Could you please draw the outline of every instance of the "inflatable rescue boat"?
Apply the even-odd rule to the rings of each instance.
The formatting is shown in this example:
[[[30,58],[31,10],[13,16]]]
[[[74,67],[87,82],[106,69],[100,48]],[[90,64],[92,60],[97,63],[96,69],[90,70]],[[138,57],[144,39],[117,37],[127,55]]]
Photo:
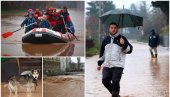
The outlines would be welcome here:
[[[22,42],[25,43],[66,43],[73,40],[74,38],[73,34],[69,33],[65,34],[63,34],[59,32],[57,32],[47,28],[34,28],[34,29],[26,33],[22,38]]]

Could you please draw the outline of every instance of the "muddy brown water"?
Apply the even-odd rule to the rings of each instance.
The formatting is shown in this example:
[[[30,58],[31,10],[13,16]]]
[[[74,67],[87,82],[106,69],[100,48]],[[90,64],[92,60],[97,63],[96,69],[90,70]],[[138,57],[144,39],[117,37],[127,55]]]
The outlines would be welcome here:
[[[43,92],[44,97],[85,97],[84,94],[84,76],[77,76],[71,75],[67,76],[64,75],[60,76],[56,76],[48,77],[44,77],[44,83],[43,81],[44,88],[43,86],[44,90],[44,94]]]
[[[3,38],[1,38],[1,55],[4,56],[84,56],[84,12],[79,10],[74,10],[70,9],[69,12],[70,12],[70,16],[74,24],[76,32],[75,34],[80,41],[77,41],[75,40],[69,43],[43,44],[23,44],[21,40],[22,40],[22,36],[24,35],[24,29],[21,30],[15,33],[10,37],[5,39]],[[21,16],[17,16],[16,15],[12,16],[9,16],[5,18],[3,17],[1,20],[1,33],[4,33],[9,31],[13,31],[20,28],[20,25],[24,19],[24,17],[20,15]]]
[[[151,59],[150,56],[149,48],[146,44],[133,42],[132,44],[134,48],[132,54],[126,56],[126,62],[124,72],[120,84],[120,96],[123,97],[169,97],[169,61],[168,48],[160,47],[158,47],[158,59]],[[86,97],[111,97],[111,95],[103,85],[101,79],[102,81],[102,73],[101,71],[97,71],[96,67],[97,65],[98,56],[94,56],[90,58],[87,58],[86,62],[86,86],[85,91]]]

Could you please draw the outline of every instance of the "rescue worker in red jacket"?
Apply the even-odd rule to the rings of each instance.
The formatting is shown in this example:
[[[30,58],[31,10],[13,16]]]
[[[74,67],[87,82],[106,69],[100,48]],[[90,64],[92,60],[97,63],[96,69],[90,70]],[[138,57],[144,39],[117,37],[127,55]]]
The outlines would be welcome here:
[[[67,30],[71,32],[73,35],[75,31],[74,26],[71,20],[66,6],[64,6],[63,9],[58,12],[56,20],[57,20],[56,24],[53,29],[54,30],[62,33],[66,33]]]
[[[42,13],[37,7],[34,13],[34,17],[37,21],[38,19],[38,18],[42,16]]]
[[[33,26],[36,28],[38,28],[40,20],[39,19],[41,16],[42,18],[42,12],[37,8],[36,8],[34,13],[34,17],[37,23],[38,24]]]
[[[56,23],[56,19],[57,13],[56,12],[56,8],[54,8],[50,7],[48,12],[46,12],[47,18],[50,23],[52,27],[54,27]]]

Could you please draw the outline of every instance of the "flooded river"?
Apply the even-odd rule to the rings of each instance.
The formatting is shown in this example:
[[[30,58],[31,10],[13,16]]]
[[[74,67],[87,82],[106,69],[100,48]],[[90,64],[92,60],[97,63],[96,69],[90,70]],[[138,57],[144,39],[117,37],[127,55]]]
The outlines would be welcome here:
[[[148,45],[143,43],[132,43],[133,47],[134,47],[133,52],[132,54],[126,56],[126,62],[124,72],[120,84],[120,96],[123,97],[169,97],[169,59],[168,48],[163,47],[159,47],[158,50],[158,58],[157,60],[153,60],[150,58],[150,54]],[[94,56],[90,58],[87,58],[86,62],[86,86],[85,91],[86,93],[86,97],[111,97],[111,95],[103,85],[102,82],[102,72],[96,70],[97,64],[98,56]]]
[[[21,30],[15,33],[10,37],[5,39],[3,37],[1,40],[2,45],[1,46],[1,52],[2,56],[84,56],[84,12],[79,10],[71,10],[71,9],[69,10],[70,16],[74,24],[76,32],[75,34],[80,41],[75,40],[71,42],[67,43],[43,44],[28,44],[22,43],[22,37],[24,34],[24,29]],[[15,15],[13,16],[6,16],[1,18],[1,32],[3,33],[16,30],[20,28],[20,25],[24,19],[25,18],[21,15]]]

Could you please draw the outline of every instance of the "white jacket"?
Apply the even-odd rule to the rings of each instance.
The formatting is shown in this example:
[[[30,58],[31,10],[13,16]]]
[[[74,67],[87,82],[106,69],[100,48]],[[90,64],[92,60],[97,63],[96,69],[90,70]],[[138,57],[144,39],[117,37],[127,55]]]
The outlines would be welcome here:
[[[99,66],[103,64],[105,68],[106,67],[110,67],[108,68],[116,67],[120,67],[124,68],[125,64],[125,58],[126,54],[130,54],[131,53],[133,48],[131,44],[129,43],[125,37],[120,35],[117,33],[116,35],[112,36],[111,35],[106,37],[105,38],[102,43],[100,54],[99,58],[98,63]],[[123,45],[120,44],[119,41],[121,37],[125,40],[125,44]]]

